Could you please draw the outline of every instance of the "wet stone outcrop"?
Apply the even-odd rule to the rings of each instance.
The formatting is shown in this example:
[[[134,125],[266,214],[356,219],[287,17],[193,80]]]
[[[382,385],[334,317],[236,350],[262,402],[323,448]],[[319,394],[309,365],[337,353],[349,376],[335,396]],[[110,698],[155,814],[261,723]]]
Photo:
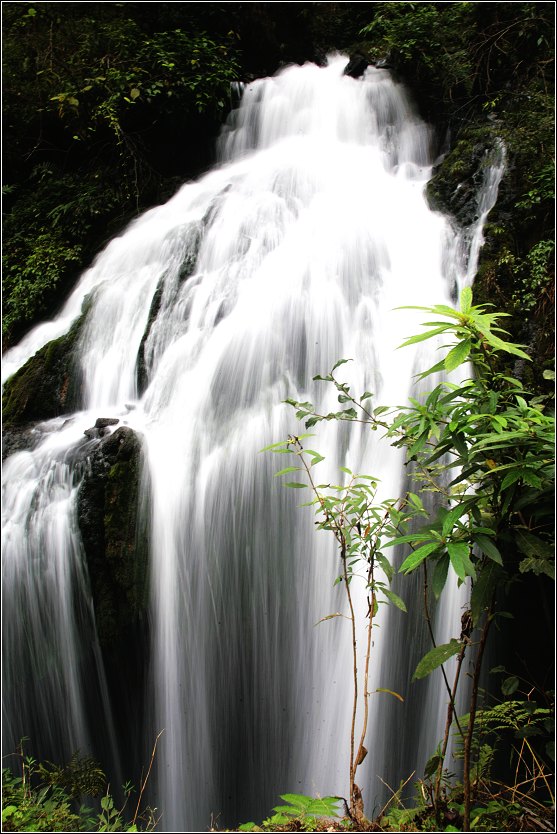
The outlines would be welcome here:
[[[461,227],[470,226],[478,217],[478,208],[477,199],[484,180],[485,170],[492,160],[492,155],[497,139],[496,132],[489,127],[476,127],[467,131],[463,131],[457,142],[436,168],[432,177],[428,183],[426,193],[431,209],[451,215]]]
[[[98,634],[101,647],[110,654],[119,651],[127,636],[140,626],[147,612],[147,572],[148,538],[147,519],[138,511],[141,498],[142,458],[142,444],[140,436],[127,426],[121,426],[100,439],[91,452],[91,446],[84,460],[85,474],[78,492],[77,503],[77,516],[90,575]],[[102,417],[85,436],[98,437],[98,433],[110,430],[108,425],[118,422]]]
[[[2,401],[4,429],[10,429],[34,422],[47,420],[73,411],[79,406],[80,392],[80,382],[75,359],[75,349],[83,322],[82,316],[74,324],[67,334],[47,344],[25,363],[22,368],[5,383]]]
[[[343,74],[353,78],[358,78],[363,75],[369,64],[369,59],[361,53],[356,53],[351,56],[349,62],[345,68]]]

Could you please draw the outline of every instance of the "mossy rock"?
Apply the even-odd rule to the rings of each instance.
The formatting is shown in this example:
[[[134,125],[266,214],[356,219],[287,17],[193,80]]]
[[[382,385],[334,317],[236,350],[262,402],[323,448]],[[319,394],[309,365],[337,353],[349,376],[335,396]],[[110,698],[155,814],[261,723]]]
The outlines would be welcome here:
[[[148,559],[148,538],[146,522],[138,513],[142,475],[142,443],[140,437],[129,427],[121,426],[111,434],[101,439],[86,459],[85,475],[78,492],[77,505],[78,523],[82,538],[90,576],[98,637],[102,648],[109,653],[118,652],[120,642],[146,615],[148,600],[147,565]]]
[[[75,355],[75,348],[84,323],[87,311],[85,310],[72,326],[68,333],[48,343],[24,364],[5,384],[2,398],[3,420],[3,427],[8,430],[17,428],[29,423],[46,420],[74,411],[80,404],[80,380]]]
[[[427,186],[426,194],[431,208],[452,216],[461,227],[470,226],[478,217],[478,195],[483,184],[486,167],[491,164],[497,138],[495,130],[490,126],[473,126],[462,132],[454,147],[449,151],[435,171]]]

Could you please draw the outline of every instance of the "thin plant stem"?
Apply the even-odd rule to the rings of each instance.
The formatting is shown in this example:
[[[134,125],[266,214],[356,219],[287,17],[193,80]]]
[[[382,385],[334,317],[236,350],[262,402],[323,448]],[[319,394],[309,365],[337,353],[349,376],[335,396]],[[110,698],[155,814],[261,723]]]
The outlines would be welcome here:
[[[138,800],[134,816],[132,821],[132,825],[135,825],[139,811],[141,803],[142,796],[145,788],[149,779],[154,759],[159,738],[160,738],[164,731],[165,730],[161,730],[156,737],[152,751],[148,769],[145,779],[142,781],[138,798]]]
[[[477,708],[477,702],[479,687],[479,681],[484,651],[492,619],[493,599],[488,609],[479,644],[474,670],[470,702],[469,719],[467,731],[464,741],[464,759],[463,780],[464,798],[463,831],[470,831],[471,786],[470,780],[471,772],[471,755],[473,735]]]

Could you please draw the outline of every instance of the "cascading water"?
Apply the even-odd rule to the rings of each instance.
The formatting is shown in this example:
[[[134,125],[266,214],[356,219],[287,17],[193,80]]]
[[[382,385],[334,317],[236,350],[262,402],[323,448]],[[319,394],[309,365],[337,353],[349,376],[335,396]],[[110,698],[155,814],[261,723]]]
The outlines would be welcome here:
[[[374,405],[405,403],[417,369],[435,363],[428,347],[396,351],[404,337],[417,330],[417,316],[396,306],[450,303],[456,284],[465,280],[468,258],[453,258],[458,235],[441,215],[430,212],[423,192],[432,168],[430,131],[414,114],[403,91],[384,70],[369,69],[359,81],[342,75],[347,59],[336,55],[324,69],[309,64],[248,85],[219,142],[221,165],[198,181],[184,186],[168,203],[146,213],[108,247],[85,274],[57,320],[38,328],[4,358],[8,375],[49,340],[67,331],[87,296],[91,301],[78,346],[83,409],[70,419],[50,421],[34,429],[42,437],[33,450],[13,454],[5,464],[4,665],[6,748],[32,732],[39,750],[49,757],[90,749],[91,737],[105,737],[112,768],[120,767],[117,748],[75,509],[75,493],[94,442],[82,437],[98,416],[115,418],[142,435],[149,478],[150,532],[151,644],[145,723],[135,729],[147,750],[162,729],[150,790],[166,831],[204,829],[218,813],[227,825],[264,815],[282,791],[346,795],[351,688],[349,633],[342,618],[313,625],[343,605],[341,589],[332,587],[338,568],[334,543],[314,529],[311,511],[299,509],[298,490],[284,490],[273,476],[277,460],[259,449],[300,429],[283,400],[289,397],[335,408],[336,398],[312,378],[345,357],[356,360],[342,367],[354,391],[374,391]],[[436,682],[417,685],[409,706],[373,700],[370,753],[361,783],[371,807],[382,791],[380,777],[394,785],[424,763],[439,739],[445,700]],[[381,478],[380,500],[400,493],[404,478],[399,454],[354,426],[328,423],[311,442],[327,459],[320,464],[322,481],[338,482],[340,465]],[[409,694],[411,672],[428,645],[413,622],[404,627],[397,611],[384,620],[373,650],[371,689],[382,686]],[[440,632],[459,622],[459,600],[452,599]],[[430,718],[419,718],[430,703]]]

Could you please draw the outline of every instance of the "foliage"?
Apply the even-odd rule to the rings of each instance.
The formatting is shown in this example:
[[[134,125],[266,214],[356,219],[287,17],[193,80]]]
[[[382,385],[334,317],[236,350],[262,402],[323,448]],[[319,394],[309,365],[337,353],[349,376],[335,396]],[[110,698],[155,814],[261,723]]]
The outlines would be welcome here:
[[[293,454],[301,465],[285,467],[275,474],[281,476],[301,471],[305,473],[313,497],[308,504],[316,508],[318,529],[330,531],[336,537],[342,570],[335,583],[343,583],[349,610],[347,617],[351,624],[353,695],[350,739],[349,812],[352,819],[359,821],[363,820],[363,804],[359,787],[355,782],[357,769],[367,755],[365,744],[369,711],[369,672],[372,644],[372,630],[380,604],[390,603],[406,613],[405,602],[389,588],[394,571],[381,549],[384,538],[393,537],[407,517],[405,503],[392,500],[376,504],[377,480],[372,476],[355,474],[346,467],[341,467],[347,478],[345,485],[316,484],[311,469],[325,459],[318,452],[304,447],[302,443],[308,435],[304,435],[273,444],[265,449],[277,454]],[[363,577],[365,585],[366,599],[366,612],[365,660],[363,674],[358,671],[357,650],[358,644],[357,619],[351,587],[352,580]],[[288,401],[298,409],[298,415],[314,414],[311,404]],[[348,419],[355,413],[353,409],[347,409],[322,419]],[[363,716],[357,732],[357,716],[360,698],[359,691],[363,692]],[[306,484],[299,481],[286,481],[284,486],[297,489],[305,488]],[[350,399],[344,386],[337,386],[343,392],[339,396],[340,403]],[[423,512],[419,499],[415,498],[412,514]],[[403,701],[398,693],[383,689],[377,691],[386,692]],[[337,612],[322,618],[327,620],[344,615]],[[312,415],[307,422],[320,418]]]
[[[24,754],[23,739],[17,756],[21,775],[17,775],[8,768],[2,770],[2,831],[15,831],[153,831],[157,823],[153,809],[147,807],[140,815],[139,808],[146,780],[140,789],[138,803],[131,823],[126,820],[124,814],[127,803],[135,788],[128,782],[122,789],[126,799],[122,807],[118,809],[106,783],[106,777],[99,764],[91,756],[81,756],[76,752],[66,765],[58,765],[51,762],[38,762],[33,757]],[[100,809],[96,814],[91,808],[76,804],[86,797],[95,797],[101,794]]]
[[[554,269],[552,261],[552,242],[554,238],[554,17],[551,5],[544,3],[403,3],[375,3],[361,32],[369,54],[375,58],[386,57],[411,90],[426,118],[437,127],[442,159],[428,185],[428,195],[435,208],[451,214],[459,225],[467,225],[474,220],[476,193],[483,158],[495,139],[503,141],[508,156],[496,206],[485,229],[485,242],[475,283],[478,301],[492,301],[512,315],[508,326],[514,338],[527,344],[534,362],[525,372],[537,391],[548,390],[541,373],[550,367],[554,353]]]
[[[302,466],[285,467],[277,475],[303,471],[316,498],[310,502],[323,516],[317,526],[333,533],[339,546],[349,607],[355,646],[355,618],[349,584],[359,565],[366,564],[370,632],[380,593],[404,610],[404,605],[375,574],[376,565],[390,581],[394,571],[382,551],[397,545],[410,546],[411,550],[398,569],[404,575],[423,568],[427,597],[429,575],[433,593],[438,599],[450,574],[459,584],[471,582],[470,610],[462,616],[459,638],[442,645],[435,645],[419,663],[413,678],[423,678],[458,654],[456,675],[452,689],[443,673],[450,700],[445,735],[432,767],[437,776],[431,798],[437,813],[442,799],[442,774],[452,720],[456,720],[463,746],[464,776],[463,829],[470,828],[476,730],[477,702],[483,655],[493,618],[506,613],[499,610],[501,590],[528,572],[554,579],[554,418],[546,398],[529,394],[519,380],[498,370],[496,359],[502,352],[526,361],[529,357],[520,346],[508,341],[499,321],[505,314],[489,311],[487,305],[474,306],[471,288],[462,290],[459,310],[443,305],[420,309],[435,317],[424,324],[426,331],[406,339],[401,348],[431,339],[443,340],[444,358],[418,375],[418,379],[441,379],[421,400],[411,398],[407,406],[370,408],[371,391],[358,397],[334,375],[337,368],[349,360],[339,360],[328,375],[314,377],[335,385],[342,410],[319,415],[311,402],[287,401],[309,429],[324,420],[356,421],[384,431],[394,447],[404,447],[412,478],[419,488],[437,495],[435,512],[428,516],[418,495],[411,493],[374,505],[376,479],[371,476],[356,476],[345,466],[346,483],[341,486],[317,485],[311,469],[324,459],[317,451],[302,448],[303,435],[267,447],[273,452],[297,454]],[[469,718],[460,722],[453,711],[464,654],[475,646]],[[475,375],[453,382],[449,376],[470,361]],[[354,758],[354,718],[351,743],[351,791],[359,757]],[[307,484],[292,480],[284,485],[300,489]],[[359,678],[354,672],[354,714]],[[364,689],[367,694],[368,644]],[[358,820],[351,797],[351,817]],[[365,721],[360,746],[365,739]]]
[[[386,58],[403,71],[418,71],[418,81],[435,80],[438,85],[442,78],[441,97],[454,98],[461,87],[463,93],[470,95],[473,79],[473,66],[471,57],[466,48],[467,40],[473,29],[474,12],[471,3],[456,3],[441,7],[435,3],[404,3],[375,3],[371,22],[362,28],[361,32],[377,58]]]
[[[154,130],[181,131],[192,117],[214,129],[230,99],[230,82],[239,76],[232,37],[220,34],[211,37],[200,28],[160,30],[149,15],[136,6],[116,3],[71,5],[25,3],[3,5],[3,69],[5,161],[3,335],[12,342],[32,323],[50,314],[67,288],[108,235],[142,209],[175,189],[175,179],[160,174],[162,150],[154,140]],[[168,154],[175,135],[166,138],[165,167],[172,156],[191,164],[181,151],[185,138],[180,135],[180,151]]]
[[[245,823],[239,826],[239,831],[255,831],[276,830],[277,825],[282,830],[292,830],[315,831],[318,824],[326,818],[338,818],[337,808],[340,801],[338,797],[313,798],[302,794],[285,794],[280,796],[287,804],[273,807],[274,814],[263,821],[260,827],[253,822]]]
[[[83,794],[97,796],[103,791],[106,781],[106,776],[96,761],[89,756],[81,756],[76,751],[67,765],[57,765],[50,762],[39,763],[36,771],[45,783],[62,789],[72,798],[76,798]]]

